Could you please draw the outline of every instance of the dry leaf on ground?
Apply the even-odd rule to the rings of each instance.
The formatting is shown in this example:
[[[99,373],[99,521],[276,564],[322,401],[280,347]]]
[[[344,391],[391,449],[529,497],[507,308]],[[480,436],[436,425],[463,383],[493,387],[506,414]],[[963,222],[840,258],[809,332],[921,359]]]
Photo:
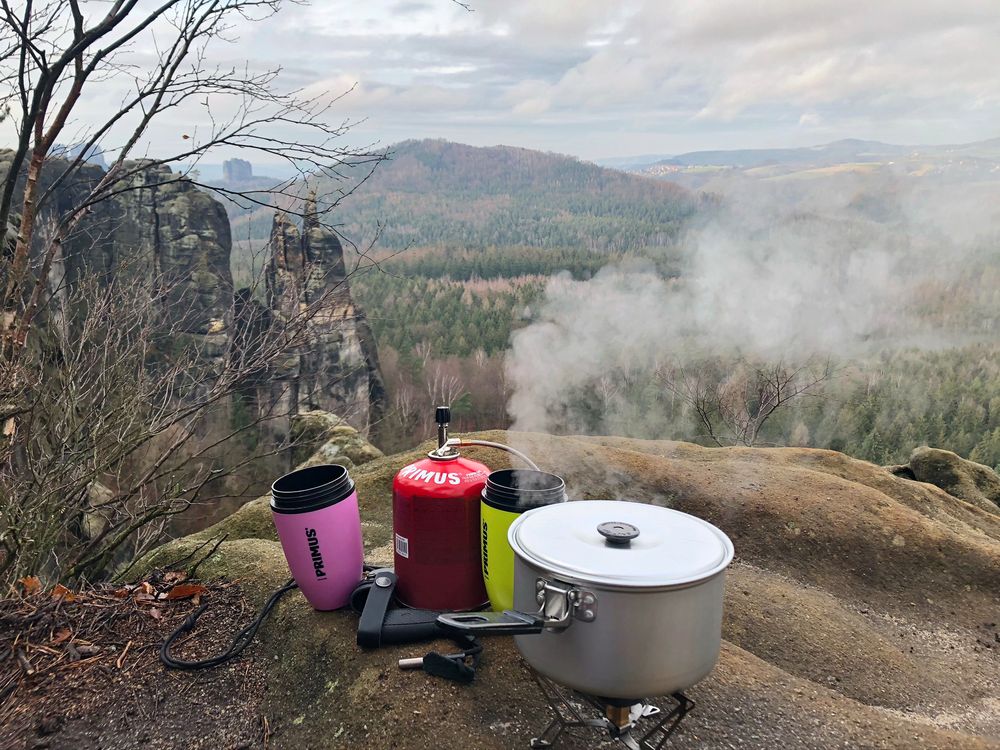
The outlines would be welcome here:
[[[72,631],[68,628],[65,627],[58,630],[55,634],[52,640],[52,644],[58,644],[62,643],[67,640],[72,636]]]
[[[60,598],[67,602],[72,602],[76,600],[75,594],[67,587],[61,584],[57,584],[52,590],[51,595],[54,598]]]
[[[180,584],[173,587],[166,595],[166,600],[175,600],[189,598],[199,596],[207,591],[207,587],[196,584]]]

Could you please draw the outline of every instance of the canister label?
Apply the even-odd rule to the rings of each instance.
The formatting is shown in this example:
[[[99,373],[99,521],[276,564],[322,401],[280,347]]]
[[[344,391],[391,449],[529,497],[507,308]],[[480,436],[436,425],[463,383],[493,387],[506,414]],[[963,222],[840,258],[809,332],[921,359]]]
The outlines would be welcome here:
[[[395,536],[395,549],[396,553],[405,558],[409,558],[408,538],[402,536],[397,533]]]
[[[447,484],[452,485],[459,485],[462,481],[462,476],[455,472],[439,472],[418,468],[416,464],[412,464],[400,470],[399,476],[414,481],[421,481],[427,484],[433,483],[439,485]]]

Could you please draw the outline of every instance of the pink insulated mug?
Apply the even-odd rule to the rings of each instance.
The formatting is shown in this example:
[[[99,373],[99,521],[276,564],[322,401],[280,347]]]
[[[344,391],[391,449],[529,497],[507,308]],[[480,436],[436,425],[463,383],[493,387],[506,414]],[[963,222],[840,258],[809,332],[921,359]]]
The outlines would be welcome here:
[[[338,465],[320,465],[294,471],[281,477],[273,483],[271,504],[272,515],[288,566],[303,595],[316,610],[333,610],[346,605],[352,592],[362,577],[363,561],[363,547],[357,494],[346,468]]]

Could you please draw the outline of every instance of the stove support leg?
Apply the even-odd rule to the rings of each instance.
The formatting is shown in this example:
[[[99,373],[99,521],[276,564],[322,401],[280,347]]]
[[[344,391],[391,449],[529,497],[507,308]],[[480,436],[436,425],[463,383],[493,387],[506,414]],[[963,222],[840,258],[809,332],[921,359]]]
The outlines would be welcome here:
[[[557,715],[543,731],[540,736],[531,739],[530,744],[530,748],[549,748],[558,740],[566,726]]]
[[[656,723],[639,738],[632,730],[637,728],[632,722],[622,723],[626,715],[621,709],[610,707],[591,696],[572,694],[606,715],[600,718],[584,718],[577,706],[583,704],[574,704],[560,686],[532,670],[534,678],[547,702],[553,711],[554,717],[539,736],[531,739],[530,748],[551,748],[567,728],[595,728],[604,730],[613,739],[629,750],[661,750],[687,714],[694,707],[695,703],[679,692],[670,696],[678,703],[670,712],[663,712],[652,706],[647,706],[645,711],[636,721],[647,717]],[[662,712],[662,717],[655,720],[650,717]]]
[[[694,707],[695,703],[682,693],[678,692],[670,696],[677,701],[677,706],[667,713],[642,737],[641,745],[648,750],[660,750],[667,741],[676,730],[689,711]],[[658,733],[662,735],[657,742],[655,738]]]
[[[590,724],[570,702],[556,684],[536,672],[532,671],[533,676],[540,690],[554,713],[554,718],[538,737],[531,739],[530,748],[544,748],[551,747],[558,739],[564,730],[571,727],[583,727]]]

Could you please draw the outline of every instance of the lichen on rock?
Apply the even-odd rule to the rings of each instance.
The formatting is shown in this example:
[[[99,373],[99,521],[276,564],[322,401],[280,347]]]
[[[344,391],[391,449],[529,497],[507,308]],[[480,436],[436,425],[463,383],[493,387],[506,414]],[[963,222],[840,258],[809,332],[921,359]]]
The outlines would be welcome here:
[[[295,464],[315,465],[325,463],[337,463],[351,468],[385,456],[380,450],[366,440],[362,434],[345,420],[333,414],[320,410],[311,410],[292,415],[291,436],[294,445],[293,458]]]

